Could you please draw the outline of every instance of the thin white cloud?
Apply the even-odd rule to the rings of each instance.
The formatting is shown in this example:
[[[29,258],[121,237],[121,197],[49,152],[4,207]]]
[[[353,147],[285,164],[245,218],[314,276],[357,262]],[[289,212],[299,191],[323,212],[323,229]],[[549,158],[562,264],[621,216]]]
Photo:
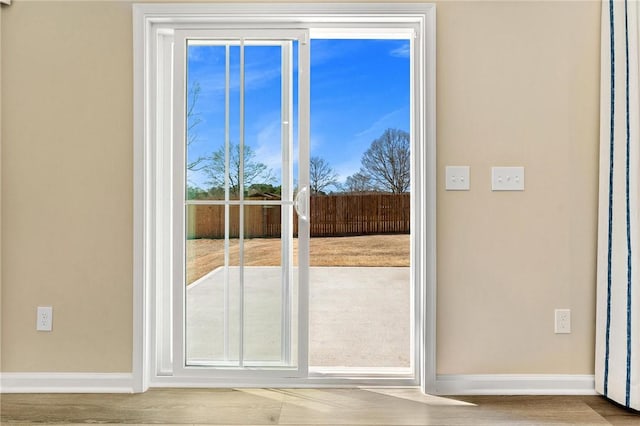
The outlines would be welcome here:
[[[281,150],[281,129],[279,120],[277,119],[265,119],[260,121],[265,123],[258,132],[256,136],[256,143],[253,147],[255,154],[255,161],[265,164],[280,180],[281,176],[282,157]],[[276,185],[281,184],[278,181]]]
[[[396,116],[401,113],[406,109],[402,108],[390,112],[384,115],[379,118],[368,128],[362,131],[357,133],[355,136],[359,138],[361,137],[374,135],[376,137],[384,131],[388,126],[389,121]]]
[[[281,68],[262,69],[258,67],[252,67],[252,69],[246,70],[245,77],[245,90],[252,90],[263,87],[266,83],[272,80],[281,78]]]
[[[262,69],[258,67],[246,68],[245,75],[245,90],[248,91],[262,88],[273,80],[281,78],[281,68],[266,68]],[[225,74],[223,70],[222,72],[208,72],[194,73],[189,76],[192,83],[199,82],[203,94],[214,94],[223,93],[225,89]],[[232,76],[230,80],[230,90],[239,90],[240,82],[237,71],[231,70]]]
[[[328,39],[313,39],[311,42],[311,54],[310,58],[312,67],[322,65],[337,58],[348,56],[355,50],[357,50],[359,43],[355,40],[346,40],[339,41]]]
[[[325,142],[325,138],[321,135],[316,133],[310,135],[310,145],[311,155],[317,155],[318,152],[321,151],[323,146]],[[318,127],[322,127],[321,123],[316,123],[314,124]]]
[[[390,56],[395,57],[404,58],[408,58],[410,55],[410,47],[409,43],[406,43],[401,46],[397,48],[392,50],[389,52]]]
[[[189,48],[188,54],[189,60],[189,62],[201,62],[204,60],[204,56],[202,52],[202,49],[197,47],[191,47],[193,48]]]

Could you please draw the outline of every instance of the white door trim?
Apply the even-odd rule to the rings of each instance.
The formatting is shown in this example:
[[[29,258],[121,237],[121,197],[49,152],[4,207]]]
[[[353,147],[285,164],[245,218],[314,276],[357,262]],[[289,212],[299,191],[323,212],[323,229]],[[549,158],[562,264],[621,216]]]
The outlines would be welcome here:
[[[414,307],[421,315],[414,330],[415,345],[420,355],[416,360],[417,380],[426,391],[432,390],[435,382],[436,257],[435,196],[436,192],[435,129],[435,6],[431,4],[411,3],[387,3],[235,4],[133,4],[134,42],[134,288],[133,374],[136,391],[144,391],[151,385],[171,379],[158,373],[155,348],[158,339],[154,324],[157,306],[154,292],[166,272],[161,269],[161,240],[169,238],[155,212],[163,204],[163,195],[159,190],[163,154],[157,143],[162,124],[157,120],[160,115],[155,109],[158,94],[156,76],[153,70],[161,52],[157,52],[158,38],[176,28],[193,28],[213,23],[223,23],[226,28],[245,27],[249,24],[262,23],[264,27],[284,29],[314,26],[319,28],[380,27],[400,26],[410,24],[418,27],[417,37],[413,44],[417,67],[413,70],[419,96],[415,106],[417,120],[414,124],[415,136],[420,143],[413,146],[418,167],[414,169],[414,193],[419,195],[413,206],[415,217],[413,235],[417,240],[413,246],[414,258],[422,260],[416,266],[414,281],[418,289]],[[416,380],[399,378],[393,384],[405,385],[416,384]],[[313,386],[321,379],[309,378],[306,385]],[[354,386],[357,381],[343,380]]]

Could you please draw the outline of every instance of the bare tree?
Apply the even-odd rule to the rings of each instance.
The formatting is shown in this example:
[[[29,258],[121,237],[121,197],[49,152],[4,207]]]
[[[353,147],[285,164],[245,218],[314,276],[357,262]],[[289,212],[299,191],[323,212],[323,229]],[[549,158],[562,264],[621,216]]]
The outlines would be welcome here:
[[[338,175],[325,159],[317,156],[310,157],[310,170],[309,168],[310,176],[310,189],[312,194],[317,194],[324,193],[330,186],[337,187],[338,185]]]
[[[366,192],[373,191],[374,189],[371,182],[371,178],[367,175],[360,172],[358,172],[353,175],[346,178],[345,184],[343,186],[343,190],[346,192]]]
[[[382,136],[374,140],[371,145],[363,155],[361,161],[361,168],[358,173],[369,178],[373,189],[386,192],[399,193],[407,192],[410,188],[410,137],[409,133],[402,130],[394,129],[386,129]]]
[[[273,180],[272,171],[263,163],[254,160],[255,153],[250,146],[244,145],[244,165],[243,182],[245,188],[258,183],[271,183]],[[219,189],[224,188],[225,182],[225,147],[223,144],[218,150],[214,152],[203,169],[209,178],[208,184],[214,189]],[[231,194],[239,195],[240,185],[240,177],[242,172],[240,161],[240,145],[231,143],[229,147],[229,190]]]
[[[187,123],[187,139],[186,143],[187,147],[187,153],[190,146],[198,140],[198,133],[194,130],[203,120],[199,117],[199,113],[195,112],[195,107],[201,92],[201,87],[199,83],[195,81],[189,90],[187,98],[188,101],[186,117]],[[187,160],[186,169],[189,171],[198,171],[204,169],[204,164],[201,164],[207,159],[201,156],[191,161]]]

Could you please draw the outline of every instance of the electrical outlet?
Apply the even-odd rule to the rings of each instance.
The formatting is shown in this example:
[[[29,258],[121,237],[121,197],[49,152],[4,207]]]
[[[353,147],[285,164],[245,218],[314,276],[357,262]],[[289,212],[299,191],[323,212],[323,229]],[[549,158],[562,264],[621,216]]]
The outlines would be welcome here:
[[[37,307],[37,318],[36,331],[52,331],[52,307]]]
[[[557,334],[564,334],[571,333],[571,309],[555,309],[555,328],[554,332]]]

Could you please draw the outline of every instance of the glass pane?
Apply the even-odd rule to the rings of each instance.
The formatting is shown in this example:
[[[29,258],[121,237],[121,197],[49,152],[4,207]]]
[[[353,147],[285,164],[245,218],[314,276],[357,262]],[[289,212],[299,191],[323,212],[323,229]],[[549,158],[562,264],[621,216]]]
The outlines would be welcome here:
[[[226,157],[228,164],[228,181],[229,199],[236,200],[240,198],[240,177],[241,173],[240,162],[240,156],[241,132],[240,128],[241,102],[240,103],[241,93],[240,87],[241,81],[241,50],[240,46],[233,45],[229,47],[229,80],[230,84],[229,95],[229,140],[228,153]],[[219,175],[218,180],[223,184],[224,174]],[[223,144],[221,142],[219,150],[222,149]],[[221,166],[219,170],[224,170]]]
[[[310,245],[310,365],[317,367],[383,367],[410,368],[411,281],[410,273],[409,194],[368,194],[362,195],[312,196],[311,210],[312,234]],[[332,223],[313,222],[317,217],[326,220],[331,215]],[[352,232],[332,231],[352,227]],[[399,233],[401,224],[404,224],[405,233]],[[332,205],[336,208],[327,212],[326,207]],[[339,198],[340,203],[333,203],[335,198]],[[375,230],[368,232],[367,225]]]
[[[242,47],[239,42],[198,40],[188,46],[188,82],[193,88],[187,96],[187,200],[221,200],[220,205],[188,205],[186,214],[187,244],[187,298],[186,315],[187,363],[191,365],[240,366],[276,366],[291,365],[293,343],[289,340],[293,301],[292,240],[293,207],[280,205],[283,185],[291,200],[293,141],[287,137],[292,131],[282,124],[291,120],[282,99],[289,99],[287,107],[293,111],[292,93],[283,92],[283,51],[290,51],[279,43],[270,46],[249,41]],[[244,51],[244,110],[241,109],[241,57]],[[254,201],[273,202],[269,205],[255,205]],[[238,203],[241,193],[246,202]]]
[[[238,206],[227,206],[188,205],[186,209],[187,223],[186,262],[187,267],[186,318],[187,365],[208,365],[213,363],[221,365],[238,365],[239,296],[238,287],[239,278],[238,255],[239,250],[238,235]],[[230,238],[225,245],[225,210],[228,210]],[[225,249],[227,250],[229,266],[225,268]]]
[[[408,40],[325,40],[313,39],[311,43],[311,116],[310,207],[310,366],[330,368],[410,368],[411,362],[410,197],[410,64]]]
[[[277,205],[249,205],[244,207],[245,238],[244,243],[244,271],[245,295],[244,299],[245,329],[244,339],[245,345],[245,365],[258,365],[266,363],[280,364],[282,357],[282,346],[283,306],[290,302],[282,299],[286,293],[283,288],[285,280],[290,280],[291,276],[286,276],[282,266],[281,207]]]
[[[187,199],[225,199],[225,176],[228,162],[229,169],[228,184],[231,199],[239,199],[239,193],[240,93],[240,48],[219,42],[204,43],[190,41],[187,50],[187,85],[186,108],[187,113],[186,160]]]
[[[233,363],[240,363],[240,331],[241,327],[240,306],[240,249],[240,207],[236,205],[226,206],[229,210],[229,231],[228,254],[228,268],[229,280],[228,293],[227,336],[227,345],[228,355],[227,360]]]
[[[250,198],[255,196],[270,195],[280,195],[282,187],[282,110],[282,46],[252,46],[248,41],[245,50],[245,134],[244,157],[244,180],[245,196]]]

